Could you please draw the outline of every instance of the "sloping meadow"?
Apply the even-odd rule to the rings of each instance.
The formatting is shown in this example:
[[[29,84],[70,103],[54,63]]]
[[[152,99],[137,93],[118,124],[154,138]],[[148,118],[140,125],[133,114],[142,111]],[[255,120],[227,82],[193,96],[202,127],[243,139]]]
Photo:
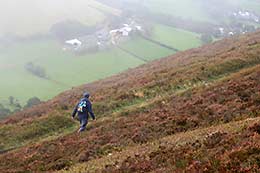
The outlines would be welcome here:
[[[250,35],[225,40],[203,47],[179,53],[172,57],[155,61],[113,77],[73,89],[62,94],[50,101],[15,115],[7,120],[1,122],[1,133],[5,140],[1,142],[1,148],[10,149],[15,146],[19,148],[0,155],[0,172],[21,172],[25,171],[42,172],[47,172],[66,169],[80,162],[87,164],[91,161],[108,155],[115,152],[127,152],[129,147],[140,146],[165,137],[202,128],[258,117],[260,108],[260,31]],[[175,167],[166,166],[168,162],[159,167],[162,162],[156,160],[158,156],[174,158],[178,156],[163,154],[172,152],[171,148],[158,151],[158,154],[151,155],[151,162],[147,163],[155,166],[146,170],[138,169],[139,163],[145,163],[142,157],[135,157],[127,160],[127,164],[132,167],[122,165],[117,168],[108,165],[110,170],[121,172],[125,169],[129,172],[146,172],[161,168],[170,171],[176,168],[187,169],[191,166],[196,170],[200,170],[200,165],[195,169],[192,156],[196,154],[188,145],[183,148],[179,148],[177,154],[186,151],[192,151],[191,156],[176,163]],[[80,96],[82,92],[87,89],[93,94],[94,110],[99,120],[88,126],[87,131],[79,135],[74,133],[75,125],[72,121],[68,119],[72,106]],[[209,156],[205,155],[207,149],[203,148],[198,151],[202,156],[197,159],[210,159],[216,152]],[[220,168],[217,164],[221,161],[216,160],[216,170],[224,170],[235,169],[233,162],[228,166]],[[203,166],[213,170],[212,163],[199,161]],[[255,164],[248,164],[247,167],[259,166],[256,159],[251,159]],[[61,135],[52,138],[54,132],[60,130]],[[25,126],[16,130],[12,129],[21,124]],[[244,139],[243,134],[237,133],[238,138]],[[41,126],[52,126],[46,129]],[[254,139],[249,138],[253,144]],[[33,127],[33,131],[27,130]],[[54,120],[58,122],[52,124]]]

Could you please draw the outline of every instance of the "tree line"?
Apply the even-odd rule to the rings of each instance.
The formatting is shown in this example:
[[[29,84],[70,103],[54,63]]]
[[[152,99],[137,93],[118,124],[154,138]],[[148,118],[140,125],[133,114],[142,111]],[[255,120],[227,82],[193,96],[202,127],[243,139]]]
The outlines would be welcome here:
[[[41,78],[48,79],[48,77],[47,77],[45,69],[43,67],[33,64],[35,63],[30,62],[28,63],[24,66],[26,70],[36,76]]]
[[[26,104],[24,105],[26,106],[21,106],[21,103],[20,105],[19,100],[12,96],[11,95],[8,99],[8,108],[2,104],[0,104],[0,119],[1,119],[13,113],[23,110],[23,109],[32,107],[32,106],[40,104],[42,101],[37,97],[33,97],[27,100]]]

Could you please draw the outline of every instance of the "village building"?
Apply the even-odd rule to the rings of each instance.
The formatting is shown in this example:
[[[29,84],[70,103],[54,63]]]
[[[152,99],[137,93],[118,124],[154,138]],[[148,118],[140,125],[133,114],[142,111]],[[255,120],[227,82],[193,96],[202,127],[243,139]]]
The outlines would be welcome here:
[[[69,40],[65,41],[66,44],[72,46],[77,47],[82,45],[82,42],[80,40],[76,39],[71,39],[73,40]]]
[[[122,27],[117,29],[114,29],[109,32],[111,36],[111,41],[113,45],[117,44],[120,40],[124,40],[129,37],[132,33],[134,33],[138,32],[143,31],[143,30],[142,26],[136,24],[136,22],[131,20],[130,24],[124,23],[126,24],[122,24]]]
[[[219,30],[221,34],[224,34],[224,30],[226,30],[222,27],[220,27]]]
[[[142,26],[137,25],[137,26],[134,27],[139,31],[142,31]]]
[[[252,12],[239,10],[238,12],[233,12],[233,17],[240,19],[251,21],[258,23],[260,22],[260,16],[257,15],[253,13]]]
[[[115,45],[121,42],[125,41],[129,39],[131,34],[137,32],[143,31],[142,26],[138,25],[134,22],[132,20],[131,24],[124,23],[121,27],[109,31],[106,27],[97,31],[92,35],[88,35],[81,37],[65,41],[65,47],[63,48],[64,52],[66,50],[72,50],[77,53],[84,53],[96,51],[100,50],[104,50],[108,48],[112,45]]]
[[[231,36],[235,35],[234,34],[234,32],[229,32],[228,34]]]

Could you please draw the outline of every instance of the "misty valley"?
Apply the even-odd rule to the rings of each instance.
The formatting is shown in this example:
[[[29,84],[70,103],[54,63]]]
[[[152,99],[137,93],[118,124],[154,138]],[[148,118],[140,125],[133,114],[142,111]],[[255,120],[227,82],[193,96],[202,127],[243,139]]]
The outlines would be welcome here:
[[[1,4],[0,9],[6,13],[5,18],[0,18],[2,22],[0,32],[0,75],[1,79],[0,92],[0,118],[9,114],[50,99],[61,92],[83,84],[93,82],[138,66],[154,60],[169,56],[178,52],[194,48],[225,38],[256,31],[260,24],[260,3],[256,0],[248,2],[244,0],[213,1],[199,0],[195,1],[187,0],[182,1],[172,0],[144,0],[140,1],[116,0],[65,1],[61,0],[54,2],[49,0],[36,2],[29,0],[19,6],[15,5],[14,0]],[[33,99],[35,104],[30,104]],[[31,6],[31,10],[25,10]]]

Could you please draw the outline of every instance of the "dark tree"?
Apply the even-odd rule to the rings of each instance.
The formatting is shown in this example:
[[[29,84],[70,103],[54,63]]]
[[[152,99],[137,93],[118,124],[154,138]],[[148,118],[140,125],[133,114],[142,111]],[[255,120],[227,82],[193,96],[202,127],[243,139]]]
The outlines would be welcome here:
[[[6,108],[1,104],[0,105],[0,118],[2,118],[10,114],[12,112],[10,110]]]
[[[15,111],[14,112],[20,111],[22,109],[22,105],[21,107],[20,103],[16,102],[15,104],[14,102]]]
[[[9,99],[9,104],[11,105],[15,104],[14,103],[15,98],[12,96],[11,96],[7,99]]]
[[[38,76],[38,77],[47,79],[48,78],[47,76],[44,68],[40,66],[36,65],[31,62],[30,62],[26,64],[25,67],[26,70],[36,76]]]
[[[27,108],[31,107],[35,105],[37,105],[41,103],[41,100],[40,99],[36,97],[33,97],[28,100],[26,106],[25,104],[25,108]]]
[[[213,40],[211,35],[207,34],[202,34],[201,37],[201,42],[202,40],[203,44],[207,44],[212,42]]]
[[[255,26],[251,25],[245,25],[244,28],[245,31],[248,32],[252,32],[256,31],[256,30]]]

